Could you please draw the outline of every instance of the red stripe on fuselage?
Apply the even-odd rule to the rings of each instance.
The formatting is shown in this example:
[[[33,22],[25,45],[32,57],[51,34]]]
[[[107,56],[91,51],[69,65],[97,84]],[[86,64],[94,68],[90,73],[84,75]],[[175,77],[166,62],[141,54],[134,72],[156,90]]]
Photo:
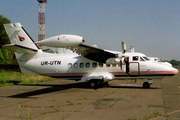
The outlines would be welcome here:
[[[159,75],[163,74],[161,75],[168,74],[166,75],[171,74],[176,74],[179,72],[176,70],[172,70],[174,71],[143,71],[137,72],[139,71],[134,71],[130,72],[130,74],[134,74],[135,76],[135,74],[146,75],[156,75],[157,74]],[[114,75],[125,75],[128,73],[122,72],[108,72],[111,73]]]

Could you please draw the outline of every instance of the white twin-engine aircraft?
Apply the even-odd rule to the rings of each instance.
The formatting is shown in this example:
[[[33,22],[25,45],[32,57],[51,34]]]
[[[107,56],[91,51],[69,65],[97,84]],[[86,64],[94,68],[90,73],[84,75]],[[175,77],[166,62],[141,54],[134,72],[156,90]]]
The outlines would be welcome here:
[[[87,81],[91,87],[96,88],[101,84],[106,83],[109,81],[117,79],[117,80],[130,79],[134,80],[141,79],[146,79],[149,81],[143,83],[143,88],[149,88],[153,82],[152,78],[161,78],[165,76],[172,76],[178,73],[178,70],[174,68],[170,65],[162,62],[158,62],[150,59],[145,55],[141,53],[134,52],[133,46],[131,48],[131,52],[126,52],[126,45],[122,41],[122,46],[123,52],[119,52],[101,49],[94,47],[82,44],[85,42],[84,38],[79,36],[73,35],[60,35],[49,38],[35,43],[21,25],[20,23],[12,23],[8,24],[3,24],[9,37],[11,44],[4,45],[3,47],[8,49],[14,51],[20,68],[21,72],[30,74],[41,75],[66,79],[78,80],[83,81]],[[68,54],[62,54],[48,53],[43,50],[39,49],[36,44],[41,45],[53,47],[59,47],[68,49],[76,53]]]

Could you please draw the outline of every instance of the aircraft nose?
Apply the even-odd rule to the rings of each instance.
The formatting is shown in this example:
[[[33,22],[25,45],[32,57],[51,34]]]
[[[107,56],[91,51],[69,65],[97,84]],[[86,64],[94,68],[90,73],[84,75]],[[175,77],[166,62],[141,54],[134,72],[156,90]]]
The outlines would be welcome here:
[[[172,72],[174,72],[174,74],[178,74],[179,71],[176,69]]]
[[[171,75],[175,75],[178,74],[179,71],[176,69],[174,68],[169,71]]]
[[[167,65],[163,65],[163,69],[164,73],[168,75],[169,76],[173,76],[177,74],[178,74],[179,71],[175,68],[171,66]]]

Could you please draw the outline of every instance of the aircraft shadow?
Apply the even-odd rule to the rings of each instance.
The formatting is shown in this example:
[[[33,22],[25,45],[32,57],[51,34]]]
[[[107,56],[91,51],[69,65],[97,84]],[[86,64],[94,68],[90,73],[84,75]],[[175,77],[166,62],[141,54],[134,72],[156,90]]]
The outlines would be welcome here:
[[[146,89],[144,90],[149,89],[162,89],[158,87],[157,87],[143,88],[144,87],[134,86],[110,86],[110,88],[122,88],[135,89]]]
[[[16,98],[37,98],[36,95],[46,94],[54,92],[61,91],[73,88],[88,89],[93,89],[91,88],[90,88],[88,84],[86,82],[82,82],[80,83],[66,84],[62,85],[48,84],[25,84],[20,86],[49,86],[48,88],[44,88],[39,90],[36,90],[28,92],[23,93],[10,96],[7,97]],[[137,86],[109,86],[105,88],[121,88],[136,89],[145,89],[145,88]],[[161,89],[156,87],[150,87],[152,88],[148,88],[151,89]],[[96,89],[102,88],[105,86],[100,86]]]
[[[10,96],[7,97],[18,98],[36,98],[36,95],[46,94],[54,92],[61,91],[73,88],[78,88],[89,89],[93,89],[89,87],[88,87],[87,83],[76,83],[72,84],[59,85],[51,84],[25,84],[20,86],[49,86],[48,88],[44,88],[39,90],[36,90],[28,92],[23,93]]]

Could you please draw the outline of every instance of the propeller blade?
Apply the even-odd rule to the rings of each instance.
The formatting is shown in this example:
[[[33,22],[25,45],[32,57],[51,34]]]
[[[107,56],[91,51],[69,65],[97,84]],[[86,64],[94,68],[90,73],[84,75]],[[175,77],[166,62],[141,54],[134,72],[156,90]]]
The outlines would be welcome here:
[[[121,45],[122,43],[122,53],[124,54],[126,51],[126,43],[122,42]]]
[[[131,52],[134,52],[134,48],[135,47],[131,46]]]
[[[120,60],[120,67],[122,71],[122,67],[124,63],[124,58],[123,56]]]

